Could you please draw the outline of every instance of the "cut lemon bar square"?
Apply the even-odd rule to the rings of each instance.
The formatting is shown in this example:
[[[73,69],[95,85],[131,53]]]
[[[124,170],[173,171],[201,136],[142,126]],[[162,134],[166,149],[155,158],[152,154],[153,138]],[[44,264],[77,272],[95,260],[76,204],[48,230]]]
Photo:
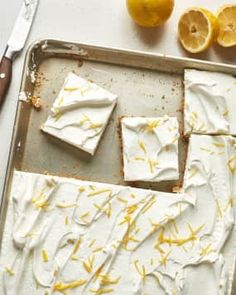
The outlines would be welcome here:
[[[117,101],[117,96],[97,85],[72,73],[69,73],[60,92],[53,105],[49,116],[47,120],[43,125],[41,129],[45,132],[62,140],[92,155],[94,155],[108,122]]]
[[[235,114],[236,100],[236,78],[229,74],[195,70],[185,70],[185,91],[184,114],[184,129],[185,135],[189,135],[190,133],[207,134],[215,134],[236,135],[236,118]]]
[[[141,181],[156,182],[168,180],[177,180],[179,177],[178,154],[178,143],[179,135],[177,118],[165,116],[165,117],[148,118],[140,117],[123,117],[121,120],[122,140],[123,150],[123,165],[124,179],[127,181]]]

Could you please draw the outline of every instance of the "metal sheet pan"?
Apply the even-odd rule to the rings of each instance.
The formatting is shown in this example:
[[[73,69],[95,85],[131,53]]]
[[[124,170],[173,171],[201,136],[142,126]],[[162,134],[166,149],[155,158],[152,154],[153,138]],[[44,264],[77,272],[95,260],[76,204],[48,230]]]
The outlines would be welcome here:
[[[178,58],[141,52],[116,49],[56,40],[41,40],[36,42],[29,48],[26,58],[23,72],[20,96],[28,95],[40,97],[42,104],[42,111],[35,111],[29,103],[19,100],[7,174],[2,201],[0,220],[1,224],[0,231],[0,239],[2,234],[8,202],[8,194],[14,169],[40,173],[47,173],[75,177],[88,180],[118,184],[123,184],[122,164],[118,132],[119,117],[124,115],[151,116],[161,116],[165,114],[178,117],[182,129],[183,77],[184,68],[193,68],[201,70],[218,71],[236,75],[236,67],[232,66],[190,59]],[[102,86],[118,95],[118,105],[106,130],[95,156],[92,157],[77,149],[41,132],[40,127],[47,117],[51,106],[57,95],[66,76],[71,71]],[[179,159],[181,178],[178,182],[166,182],[153,185],[146,183],[128,183],[139,187],[150,187],[158,190],[171,191],[174,185],[180,185],[184,169],[187,146],[186,140],[180,139],[179,144],[180,155]]]

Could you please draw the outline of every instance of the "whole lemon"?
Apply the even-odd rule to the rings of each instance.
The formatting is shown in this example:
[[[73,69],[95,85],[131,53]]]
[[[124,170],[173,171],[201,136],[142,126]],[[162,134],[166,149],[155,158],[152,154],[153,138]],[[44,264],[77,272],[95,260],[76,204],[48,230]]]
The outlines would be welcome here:
[[[130,15],[136,23],[142,26],[147,27],[153,27],[161,25],[171,16],[174,6],[174,0],[126,0],[128,11]]]

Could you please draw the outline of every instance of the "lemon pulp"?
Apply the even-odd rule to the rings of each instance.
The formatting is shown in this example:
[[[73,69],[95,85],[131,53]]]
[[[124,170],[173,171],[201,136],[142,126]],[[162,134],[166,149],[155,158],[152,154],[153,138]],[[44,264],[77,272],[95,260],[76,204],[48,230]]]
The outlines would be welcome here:
[[[178,26],[178,31],[179,39],[184,48],[188,51],[192,53],[196,53],[201,52],[209,48],[216,38],[218,31],[218,27],[216,18],[210,11],[200,8],[191,8],[184,12],[184,13],[180,18]]]
[[[221,8],[220,9],[217,15],[217,19],[219,24],[219,34],[217,40],[217,41],[220,45],[224,47],[228,47],[235,46],[236,44],[236,4],[234,5],[226,5]]]

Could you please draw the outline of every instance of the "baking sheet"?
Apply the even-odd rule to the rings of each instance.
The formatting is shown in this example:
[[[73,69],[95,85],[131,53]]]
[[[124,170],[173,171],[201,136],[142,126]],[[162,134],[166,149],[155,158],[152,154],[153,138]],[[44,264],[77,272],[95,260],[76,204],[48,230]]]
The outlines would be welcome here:
[[[122,167],[122,158],[118,133],[119,127],[119,117],[124,116],[162,116],[166,114],[179,117],[180,129],[182,133],[183,74],[184,68],[193,68],[205,70],[220,71],[236,75],[236,67],[186,59],[168,57],[146,53],[107,48],[54,40],[41,40],[32,45],[27,54],[24,68],[18,108],[7,176],[1,209],[1,232],[4,225],[8,194],[11,181],[11,177],[13,169],[39,173],[48,173],[94,181],[118,184],[128,184],[123,182]],[[92,81],[118,95],[118,103],[96,153],[93,157],[40,131],[40,127],[47,118],[51,105],[57,96],[65,78],[70,71]],[[187,142],[180,138],[179,145],[180,156],[179,161],[181,177],[179,181],[153,184],[147,183],[128,183],[129,185],[165,191],[171,191],[173,187],[181,184],[187,149]],[[30,96],[40,97],[42,104],[42,111],[36,111],[25,100]]]

